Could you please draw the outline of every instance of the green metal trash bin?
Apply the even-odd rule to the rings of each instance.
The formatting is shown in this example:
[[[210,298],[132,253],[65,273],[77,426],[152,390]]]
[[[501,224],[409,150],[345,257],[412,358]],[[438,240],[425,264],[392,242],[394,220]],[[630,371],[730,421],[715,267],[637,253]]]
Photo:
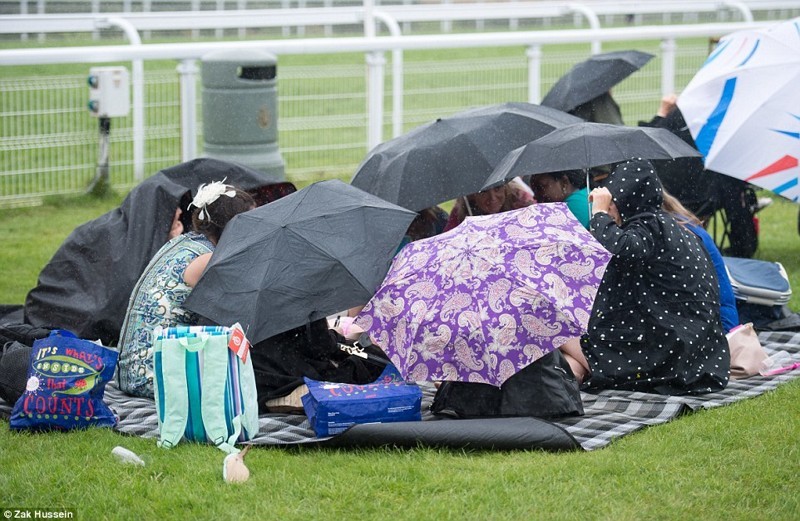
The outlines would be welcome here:
[[[284,181],[285,164],[278,148],[277,118],[278,114],[276,73],[277,69],[277,58],[268,52],[240,49],[211,52],[202,57],[202,97],[204,148],[204,156],[237,162],[263,172],[267,178],[276,181]]]

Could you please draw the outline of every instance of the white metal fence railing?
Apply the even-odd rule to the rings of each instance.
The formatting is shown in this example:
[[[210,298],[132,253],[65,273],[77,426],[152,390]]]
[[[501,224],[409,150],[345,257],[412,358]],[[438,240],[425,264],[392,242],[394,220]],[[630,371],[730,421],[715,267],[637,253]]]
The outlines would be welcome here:
[[[531,93],[544,93],[572,64],[589,56],[591,41],[602,41],[605,48],[635,48],[656,54],[656,58],[613,91],[628,125],[651,117],[667,87],[683,88],[708,54],[708,38],[739,28],[743,24],[719,24],[694,27],[634,27],[596,31],[577,30],[398,37],[279,40],[236,43],[243,48],[266,49],[278,54],[279,144],[289,179],[297,181],[350,176],[369,146],[370,121],[377,118],[378,127],[386,137],[412,127],[471,106],[515,100],[539,101]],[[219,42],[213,43],[104,46],[75,49],[64,48],[0,50],[0,205],[26,204],[45,195],[82,191],[94,173],[97,154],[97,123],[85,109],[88,91],[85,81],[89,66],[143,60],[143,170],[146,176],[185,159],[181,142],[190,139],[202,154],[202,110],[197,97],[191,107],[181,103],[182,84],[176,65],[198,59],[210,50],[234,44]],[[131,116],[113,120],[111,135],[111,181],[120,189],[134,184],[136,129]],[[374,88],[365,69],[365,53],[402,52],[401,91],[392,83],[394,53],[387,53],[388,64],[379,73],[385,77],[379,98],[387,99],[385,106],[368,106],[369,89]],[[181,128],[182,113],[193,110],[197,113],[195,128]],[[401,114],[393,113],[395,95],[403,99]],[[541,50],[541,60],[532,60],[530,49]],[[200,89],[198,77],[190,75],[191,88]],[[28,67],[38,64],[35,72]]]

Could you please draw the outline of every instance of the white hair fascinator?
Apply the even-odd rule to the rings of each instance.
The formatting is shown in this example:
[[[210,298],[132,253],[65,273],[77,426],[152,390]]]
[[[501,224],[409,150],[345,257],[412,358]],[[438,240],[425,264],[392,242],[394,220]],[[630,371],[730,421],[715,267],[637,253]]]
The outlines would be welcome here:
[[[201,184],[198,188],[197,192],[189,207],[193,206],[200,209],[198,216],[199,220],[204,220],[209,217],[207,210],[207,205],[214,203],[220,196],[235,197],[236,193],[235,188],[230,185],[226,185],[224,182],[227,178],[222,181],[215,181],[208,183]]]

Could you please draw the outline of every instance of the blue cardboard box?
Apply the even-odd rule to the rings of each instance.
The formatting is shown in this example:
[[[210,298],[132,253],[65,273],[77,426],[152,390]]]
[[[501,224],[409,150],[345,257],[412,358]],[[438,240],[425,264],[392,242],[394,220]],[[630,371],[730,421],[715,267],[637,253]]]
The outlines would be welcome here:
[[[317,436],[324,437],[341,433],[354,424],[417,421],[421,420],[421,407],[422,393],[418,386],[404,381],[395,367],[389,364],[375,382],[363,385],[317,381],[305,377],[309,392],[302,397],[304,409]]]

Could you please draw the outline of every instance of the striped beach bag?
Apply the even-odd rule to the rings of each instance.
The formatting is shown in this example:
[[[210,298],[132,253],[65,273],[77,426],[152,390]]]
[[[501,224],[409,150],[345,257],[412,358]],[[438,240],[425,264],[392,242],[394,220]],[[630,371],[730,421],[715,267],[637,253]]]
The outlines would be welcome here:
[[[228,453],[238,452],[234,444],[252,439],[258,432],[258,410],[255,378],[251,361],[247,356],[230,348],[231,329],[226,327],[206,326],[183,326],[156,330],[153,354],[154,388],[159,424],[159,446],[169,448],[179,443],[181,439],[212,444]]]

